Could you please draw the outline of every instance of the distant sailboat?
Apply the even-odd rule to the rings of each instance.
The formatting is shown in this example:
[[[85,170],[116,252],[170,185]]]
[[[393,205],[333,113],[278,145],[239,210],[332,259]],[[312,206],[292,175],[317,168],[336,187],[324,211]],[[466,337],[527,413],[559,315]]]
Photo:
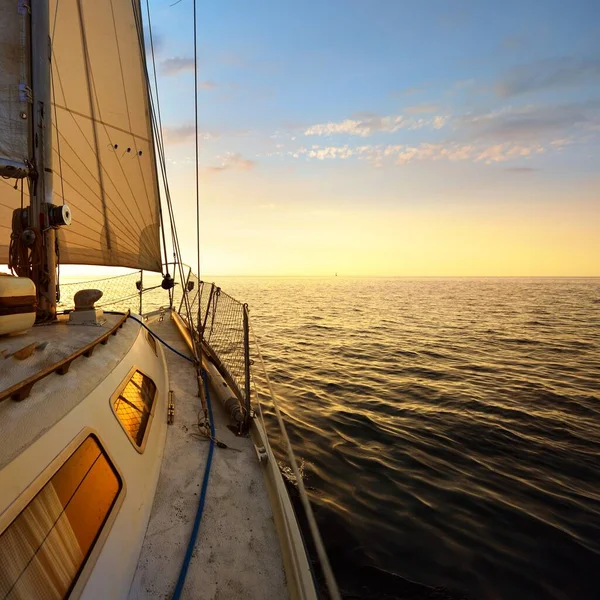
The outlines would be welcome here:
[[[204,284],[183,264],[169,189],[157,98],[153,96],[147,71],[140,0],[0,0],[0,228],[0,259],[17,275],[0,278],[0,598],[179,598],[184,589],[189,597],[317,598],[316,588],[303,540],[262,420],[261,400],[273,395],[245,307],[213,285]],[[77,287],[61,286],[66,312],[57,311],[59,263],[137,268],[137,273]],[[162,273],[166,309],[144,313],[143,270]],[[340,598],[300,478],[296,479],[332,598]],[[219,481],[213,492],[208,484],[211,466]],[[104,311],[99,304],[129,307],[115,312]],[[290,448],[289,463],[299,473]],[[205,503],[208,513],[199,527]],[[256,361],[264,371],[250,369]],[[211,395],[221,403],[211,406]]]

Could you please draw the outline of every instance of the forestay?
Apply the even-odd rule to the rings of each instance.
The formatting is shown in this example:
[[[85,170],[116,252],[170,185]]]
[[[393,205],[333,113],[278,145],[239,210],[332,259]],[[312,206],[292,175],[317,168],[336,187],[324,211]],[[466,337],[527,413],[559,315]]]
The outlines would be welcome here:
[[[141,29],[141,15],[138,0],[50,0],[50,31],[52,42],[52,127],[54,204],[66,203],[72,208],[73,224],[58,231],[61,263],[121,266],[157,271],[161,269],[159,230],[159,195]],[[14,187],[15,180],[2,180],[0,184],[0,224],[10,225],[12,209],[20,207],[22,194],[27,205],[27,185]],[[7,262],[8,234],[1,235],[0,262]]]

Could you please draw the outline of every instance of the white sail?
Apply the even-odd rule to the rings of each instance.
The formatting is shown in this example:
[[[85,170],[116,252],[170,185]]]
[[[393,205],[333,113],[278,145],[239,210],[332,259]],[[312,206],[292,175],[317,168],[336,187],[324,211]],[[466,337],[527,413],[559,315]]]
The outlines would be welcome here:
[[[59,229],[60,263],[120,266],[161,271],[159,231],[159,195],[147,85],[145,76],[143,47],[140,42],[141,17],[138,2],[120,0],[50,0],[50,30],[52,41],[52,136],[53,154],[52,159],[54,203],[70,205],[73,217],[72,225]],[[13,189],[14,181],[3,180],[4,185],[0,184],[0,223],[10,227],[12,209],[21,206],[21,191]],[[0,245],[0,262],[7,260],[7,248]]]

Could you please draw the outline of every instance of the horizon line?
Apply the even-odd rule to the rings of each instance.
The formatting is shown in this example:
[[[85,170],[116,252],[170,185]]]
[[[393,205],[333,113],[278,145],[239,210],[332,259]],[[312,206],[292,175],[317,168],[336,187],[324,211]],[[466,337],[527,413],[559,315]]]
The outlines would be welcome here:
[[[348,278],[434,278],[438,279],[443,278],[451,278],[455,279],[462,278],[471,278],[475,279],[480,278],[513,279],[517,278],[528,279],[536,278],[541,279],[591,279],[600,278],[600,274],[594,275],[369,275],[347,274],[337,275],[321,274],[303,274],[305,275],[292,274],[211,274],[201,276],[220,277],[249,277],[253,278],[262,277],[286,277],[307,278],[312,277],[333,278],[337,277]]]

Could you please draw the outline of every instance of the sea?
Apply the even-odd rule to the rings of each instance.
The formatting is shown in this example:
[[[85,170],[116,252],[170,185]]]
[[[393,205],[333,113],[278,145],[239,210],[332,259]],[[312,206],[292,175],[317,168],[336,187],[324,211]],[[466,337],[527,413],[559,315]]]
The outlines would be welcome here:
[[[228,294],[249,305],[251,316],[303,475],[338,584],[344,599],[389,600],[600,600],[600,278],[354,278],[340,277],[218,277],[213,280]],[[268,428],[289,488],[301,514],[283,447],[267,411]]]
[[[217,278],[217,285],[247,304],[285,417],[296,455],[300,461],[326,547],[344,598],[514,600],[546,599],[577,600],[600,599],[600,278],[353,278],[337,276],[313,278],[271,277]]]

